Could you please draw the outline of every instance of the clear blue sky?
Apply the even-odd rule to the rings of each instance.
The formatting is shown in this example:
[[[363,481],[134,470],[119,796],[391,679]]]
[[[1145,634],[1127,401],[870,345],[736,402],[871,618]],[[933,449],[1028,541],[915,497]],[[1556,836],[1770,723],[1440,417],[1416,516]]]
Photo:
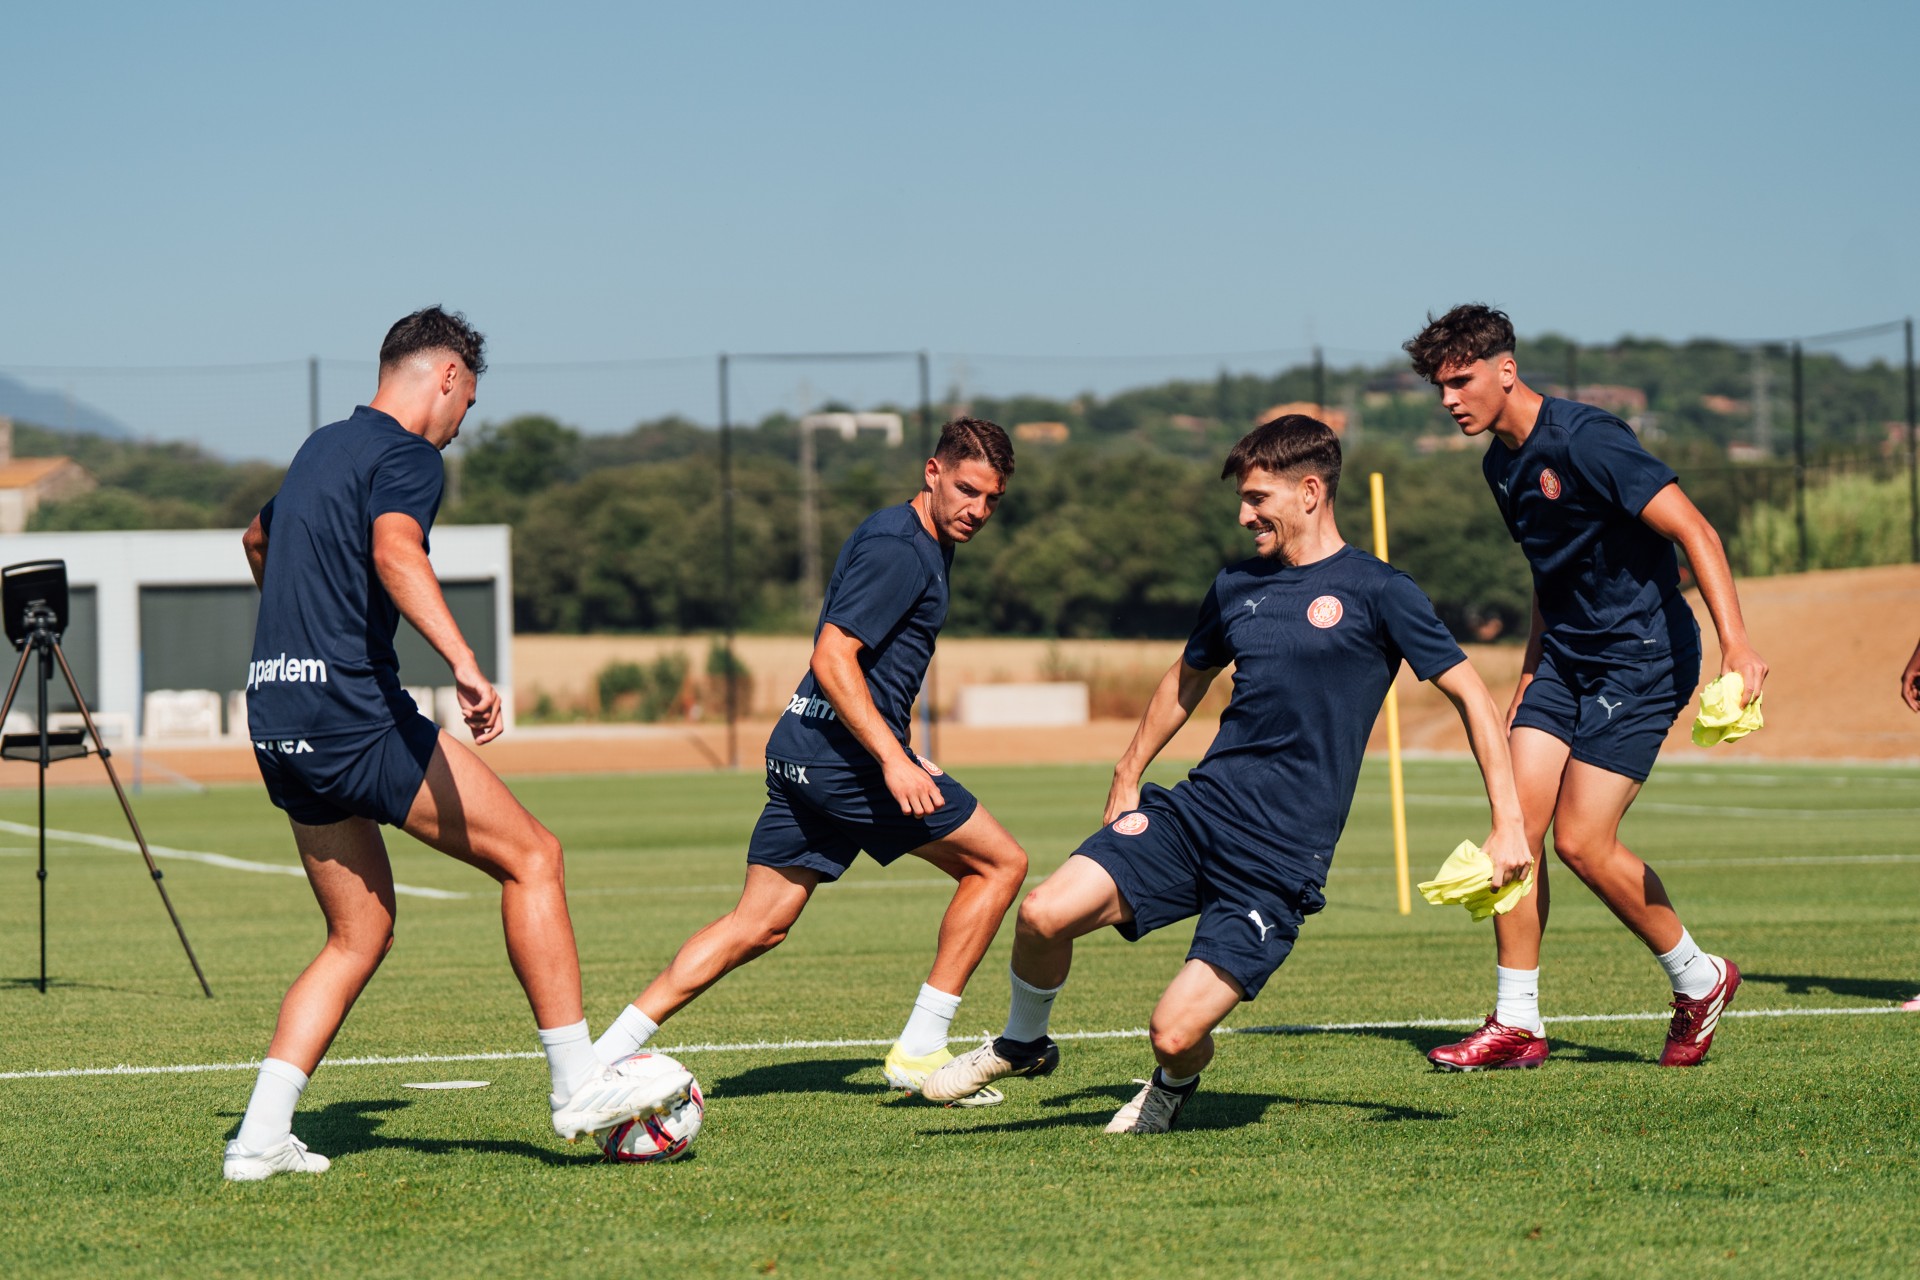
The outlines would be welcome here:
[[[10,13],[3,40],[7,108],[0,115],[0,372],[83,396],[153,435],[194,435],[229,455],[282,456],[289,436],[216,382],[120,382],[46,367],[234,364],[370,357],[391,320],[428,301],[461,308],[487,332],[502,378],[482,385],[480,416],[551,405],[599,430],[672,409],[713,417],[710,366],[629,378],[616,410],[546,390],[570,379],[514,377],[514,365],[775,349],[931,348],[939,382],[1060,392],[1217,368],[1219,357],[1159,368],[992,357],[1295,351],[1319,341],[1335,360],[1386,357],[1428,310],[1473,297],[1505,306],[1524,333],[1775,336],[1843,328],[1920,311],[1916,82],[1920,6],[1909,4],[1545,4],[1507,9],[1407,4],[614,4],[36,5]],[[909,379],[786,369],[743,388],[742,413],[797,406],[809,394],[907,394]],[[333,418],[370,393],[358,371],[329,367],[323,410]],[[304,427],[304,369],[270,379]]]

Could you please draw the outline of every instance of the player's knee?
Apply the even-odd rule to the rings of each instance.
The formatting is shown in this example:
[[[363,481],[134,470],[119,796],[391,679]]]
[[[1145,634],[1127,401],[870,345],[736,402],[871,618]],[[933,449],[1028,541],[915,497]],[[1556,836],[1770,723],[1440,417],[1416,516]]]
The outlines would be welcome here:
[[[522,883],[564,883],[564,853],[560,840],[543,826],[535,824],[534,830],[525,837],[516,851],[510,870],[512,878]]]
[[[1037,939],[1054,940],[1075,935],[1075,914],[1066,908],[1057,895],[1049,893],[1043,884],[1030,892],[1022,902],[1017,919],[1017,931]]]
[[[1191,1055],[1206,1039],[1209,1033],[1207,1029],[1188,1024],[1165,1020],[1155,1016],[1150,1027],[1150,1040],[1156,1055],[1162,1058],[1182,1058]]]
[[[1559,860],[1584,881],[1588,879],[1613,843],[1612,839],[1603,839],[1575,828],[1569,831],[1556,830],[1554,842],[1555,853]]]

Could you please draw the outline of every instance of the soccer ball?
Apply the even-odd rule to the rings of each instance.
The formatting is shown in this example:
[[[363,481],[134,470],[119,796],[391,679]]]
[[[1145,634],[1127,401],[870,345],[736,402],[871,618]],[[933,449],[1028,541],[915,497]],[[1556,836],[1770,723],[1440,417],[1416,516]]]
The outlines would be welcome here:
[[[637,1118],[594,1132],[593,1137],[609,1159],[620,1162],[659,1163],[677,1159],[687,1154],[701,1128],[704,1115],[704,1098],[697,1081],[690,1085],[687,1099],[662,1115]],[[645,1059],[650,1069],[661,1071],[685,1070],[677,1061],[665,1055],[642,1053],[632,1055],[632,1059]]]

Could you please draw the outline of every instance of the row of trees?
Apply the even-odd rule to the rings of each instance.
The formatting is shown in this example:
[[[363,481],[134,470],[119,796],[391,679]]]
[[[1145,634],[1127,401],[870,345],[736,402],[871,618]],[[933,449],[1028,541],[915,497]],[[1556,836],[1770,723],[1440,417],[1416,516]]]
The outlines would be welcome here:
[[[1289,370],[1272,377],[1222,374],[1210,382],[1176,382],[1101,398],[975,400],[965,409],[1003,422],[1062,421],[1070,428],[1066,445],[1020,445],[1018,472],[995,521],[957,562],[951,632],[1055,636],[1169,636],[1183,634],[1213,573],[1249,549],[1219,464],[1231,442],[1269,405],[1324,395],[1349,406],[1347,478],[1338,507],[1349,541],[1371,545],[1364,476],[1373,469],[1386,475],[1394,560],[1424,585],[1457,635],[1484,638],[1524,631],[1530,589],[1524,564],[1486,494],[1477,450],[1424,449],[1455,434],[1432,396],[1387,367],[1373,370]],[[717,433],[677,418],[646,422],[621,435],[587,436],[545,416],[477,427],[452,454],[443,520],[513,525],[516,627],[529,632],[717,630],[727,617]],[[1731,466],[1715,433],[1736,393],[1751,394],[1753,352],[1727,344],[1623,343],[1604,352],[1581,349],[1579,376],[1643,388],[1649,399],[1642,430],[1733,544],[1736,567],[1747,572],[1791,569],[1790,479],[1780,466]],[[42,510],[36,528],[242,526],[278,484],[279,472],[258,464],[228,466],[187,446],[132,445],[19,429],[20,451],[73,453],[103,481],[99,492]],[[807,629],[813,617],[802,595],[797,422],[777,414],[733,434],[736,619],[744,630]],[[818,521],[826,564],[851,528],[878,506],[907,499],[919,487],[919,448],[818,436]],[[1809,358],[1810,435],[1819,451],[1859,454],[1900,405],[1898,370]],[[1852,519],[1847,535],[1819,539],[1813,563],[1883,555],[1905,522],[1889,481],[1861,475],[1873,498],[1838,498],[1815,509]],[[1550,338],[1529,344],[1522,356],[1550,369],[1567,352]]]

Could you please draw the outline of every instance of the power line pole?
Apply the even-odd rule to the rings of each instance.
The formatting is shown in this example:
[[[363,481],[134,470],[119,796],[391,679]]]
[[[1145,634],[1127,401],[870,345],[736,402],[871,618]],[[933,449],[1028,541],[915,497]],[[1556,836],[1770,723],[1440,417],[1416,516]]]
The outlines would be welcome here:
[[[1753,417],[1753,444],[1763,459],[1771,457],[1771,412],[1766,351],[1764,345],[1756,345],[1753,350],[1752,387]]]
[[[718,356],[720,430],[720,474],[722,509],[724,666],[723,676],[726,694],[727,757],[729,769],[738,767],[736,669],[734,646],[736,623],[734,559],[733,491],[729,399],[729,356],[723,352]]]
[[[1791,349],[1794,451],[1794,499],[1799,572],[1807,572],[1809,565],[1805,496],[1806,464],[1804,430],[1804,392],[1802,346],[1797,339]]]
[[[1914,320],[1909,316],[1904,322],[1906,390],[1907,442],[1909,480],[1909,514],[1911,559],[1920,564],[1920,461],[1917,457],[1916,435],[1920,435],[1920,423],[1917,419],[1916,406],[1916,382],[1914,332]]]

